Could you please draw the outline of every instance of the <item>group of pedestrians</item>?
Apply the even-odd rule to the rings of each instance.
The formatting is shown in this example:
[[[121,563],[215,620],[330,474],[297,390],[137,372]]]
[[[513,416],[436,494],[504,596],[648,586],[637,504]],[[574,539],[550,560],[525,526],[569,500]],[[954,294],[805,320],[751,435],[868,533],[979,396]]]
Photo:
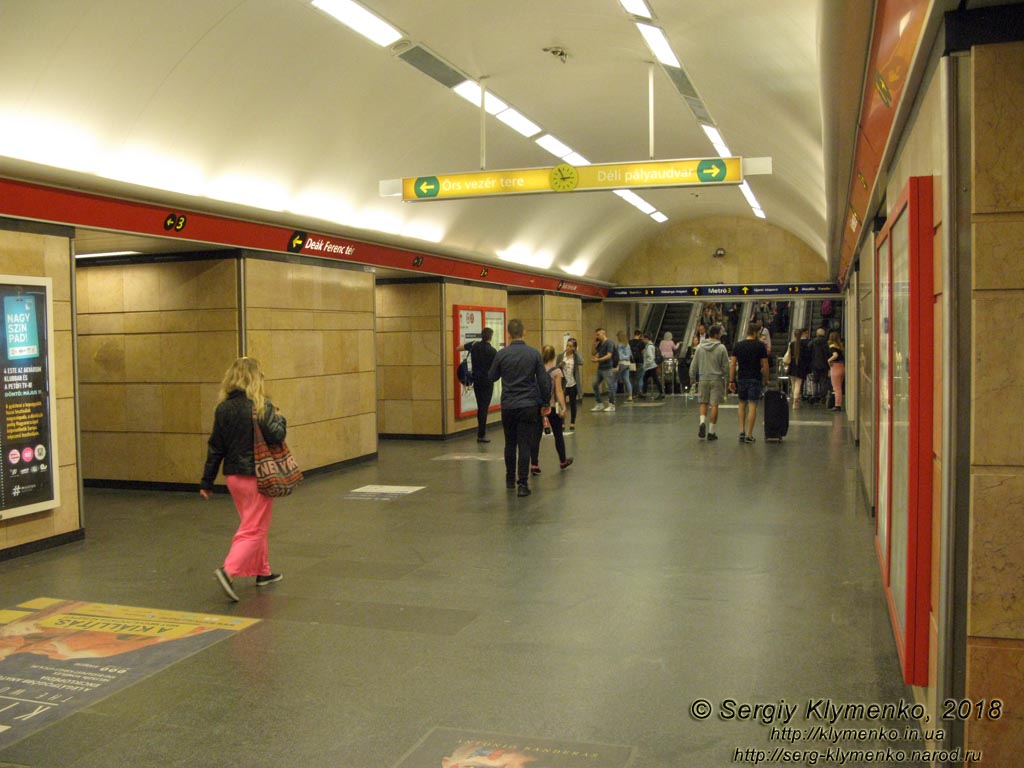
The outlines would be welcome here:
[[[818,328],[813,339],[807,340],[805,331],[797,329],[782,361],[792,386],[794,409],[800,408],[809,388],[814,392],[808,399],[820,399],[830,383],[834,401],[828,409],[841,412],[843,405],[845,370],[845,350],[838,331],[830,331],[826,339],[826,329]],[[805,388],[807,380],[811,385]]]

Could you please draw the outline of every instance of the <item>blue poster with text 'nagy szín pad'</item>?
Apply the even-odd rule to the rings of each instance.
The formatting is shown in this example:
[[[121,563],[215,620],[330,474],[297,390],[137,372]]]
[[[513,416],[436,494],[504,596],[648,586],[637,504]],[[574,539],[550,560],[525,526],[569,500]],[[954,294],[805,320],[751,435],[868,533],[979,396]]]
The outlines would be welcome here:
[[[7,356],[9,360],[27,359],[36,357],[40,355],[35,297],[30,295],[4,297],[4,310],[7,350]]]

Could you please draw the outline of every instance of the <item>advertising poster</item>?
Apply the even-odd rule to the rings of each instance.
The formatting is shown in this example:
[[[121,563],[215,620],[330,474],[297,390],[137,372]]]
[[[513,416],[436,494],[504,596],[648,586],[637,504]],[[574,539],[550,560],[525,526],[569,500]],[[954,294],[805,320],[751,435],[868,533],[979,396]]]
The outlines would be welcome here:
[[[496,350],[505,345],[505,320],[506,312],[503,308],[456,305],[454,309],[455,351],[455,370],[465,360],[469,358],[469,353],[463,350],[466,344],[480,340],[485,327],[491,328],[493,332],[491,343]],[[457,419],[475,415],[477,411],[476,399],[472,386],[463,386],[455,375],[455,412]],[[499,380],[494,385],[489,411],[500,409],[501,385]]]
[[[39,597],[10,609],[0,609],[0,750],[35,731],[115,693],[187,657],[259,622],[255,619],[200,614]]]
[[[483,733],[446,728],[434,728],[393,768],[626,768],[632,757],[633,748],[623,745],[595,744]]]
[[[0,474],[0,519],[7,519],[59,506],[58,466],[52,416],[53,373],[54,369],[49,331],[52,326],[52,281],[48,278],[0,276],[0,299],[3,308],[2,385],[2,409],[0,413],[0,454],[3,470]]]

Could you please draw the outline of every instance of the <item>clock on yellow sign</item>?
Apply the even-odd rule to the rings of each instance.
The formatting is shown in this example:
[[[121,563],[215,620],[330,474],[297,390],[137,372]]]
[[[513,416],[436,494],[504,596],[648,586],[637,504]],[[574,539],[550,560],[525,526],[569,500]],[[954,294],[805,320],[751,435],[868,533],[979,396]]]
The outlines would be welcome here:
[[[559,192],[571,191],[575,189],[579,182],[579,175],[576,168],[566,163],[561,163],[552,169],[550,175],[550,185],[553,190]]]

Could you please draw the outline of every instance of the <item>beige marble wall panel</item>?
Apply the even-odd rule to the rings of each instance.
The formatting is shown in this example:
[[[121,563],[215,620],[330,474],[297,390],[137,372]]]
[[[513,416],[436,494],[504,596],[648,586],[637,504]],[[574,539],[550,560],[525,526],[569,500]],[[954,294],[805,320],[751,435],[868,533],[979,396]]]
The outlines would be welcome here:
[[[509,294],[508,298],[507,311],[507,320],[518,319],[524,323],[524,341],[530,346],[538,348],[542,345],[543,321],[542,295]]]
[[[1024,751],[1024,644],[1018,641],[992,640],[981,638],[968,638],[967,665],[965,698],[976,701],[984,699],[987,703],[997,698],[1002,701],[1001,716],[997,719],[969,719],[965,721],[965,736],[966,748],[983,752],[983,759],[974,764],[981,766],[1018,766]]]
[[[81,428],[85,431],[124,431],[127,427],[127,389],[121,384],[99,384],[81,383],[80,388],[80,408]]]
[[[64,398],[56,400],[56,420],[58,439],[58,461],[60,466],[68,466],[75,468],[77,461],[77,431],[75,427],[75,411],[73,398]]]
[[[1024,132],[1020,129],[1024,120],[1024,41],[1004,44],[980,46],[972,49],[973,69],[972,97],[974,102],[973,115],[975,126],[973,136],[974,170],[972,188],[974,213],[1024,211],[1024,179],[1017,164],[1009,159],[1024,157]]]
[[[1024,537],[1020,536],[1024,528],[1024,469],[1010,474],[974,474],[972,478],[972,510],[970,528],[970,548],[968,632],[976,636],[1024,640]]]
[[[48,538],[57,534],[54,523],[54,515],[52,511],[48,511],[41,513],[22,516],[0,523],[0,531],[4,532],[3,548],[11,548]]]
[[[975,220],[972,229],[973,281],[975,290],[993,290],[1024,289],[1024,269],[1021,264],[1024,251],[1024,212]]]
[[[78,492],[78,466],[73,463],[68,466],[61,466],[59,474],[60,490],[60,507],[46,513],[40,513],[41,517],[52,513],[53,534],[61,534],[80,529],[80,500]]]
[[[377,310],[375,344],[381,381],[378,386],[378,407],[382,412],[378,420],[381,432],[389,434],[440,434],[442,430],[420,417],[417,421],[415,414],[432,409],[438,414],[436,421],[440,422],[443,404],[440,393],[443,342],[441,338],[442,319],[440,315],[442,285],[438,283],[402,283],[376,286],[376,304]],[[364,340],[358,354],[363,355],[368,341]],[[439,383],[436,387],[425,386],[431,379]]]
[[[662,285],[734,283],[745,281],[762,283],[827,281],[829,277],[827,265],[823,257],[793,235],[764,221],[730,217],[709,217],[674,224],[662,230],[658,237],[641,245],[624,259],[611,281],[620,285]],[[728,254],[723,258],[712,258],[717,247],[725,248]]]
[[[1000,292],[975,292],[972,311],[973,336],[972,393],[972,464],[978,465],[1024,466],[1024,417],[1020,409],[993,407],[998,403],[1016,403],[1024,401],[1024,357],[1007,353],[1006,337],[1007,329],[1024,327],[1024,292],[1014,291]]]
[[[104,282],[116,281],[116,273],[121,272],[122,295],[121,306],[115,308],[111,299],[104,303],[104,307],[110,307],[105,311],[121,311],[130,312],[151,311],[160,310],[159,295],[160,291],[159,264],[148,264],[144,265],[134,265],[121,268],[115,267],[90,267],[89,270],[98,270],[102,273],[111,272],[110,276],[105,278],[90,276],[90,282],[95,279]]]

